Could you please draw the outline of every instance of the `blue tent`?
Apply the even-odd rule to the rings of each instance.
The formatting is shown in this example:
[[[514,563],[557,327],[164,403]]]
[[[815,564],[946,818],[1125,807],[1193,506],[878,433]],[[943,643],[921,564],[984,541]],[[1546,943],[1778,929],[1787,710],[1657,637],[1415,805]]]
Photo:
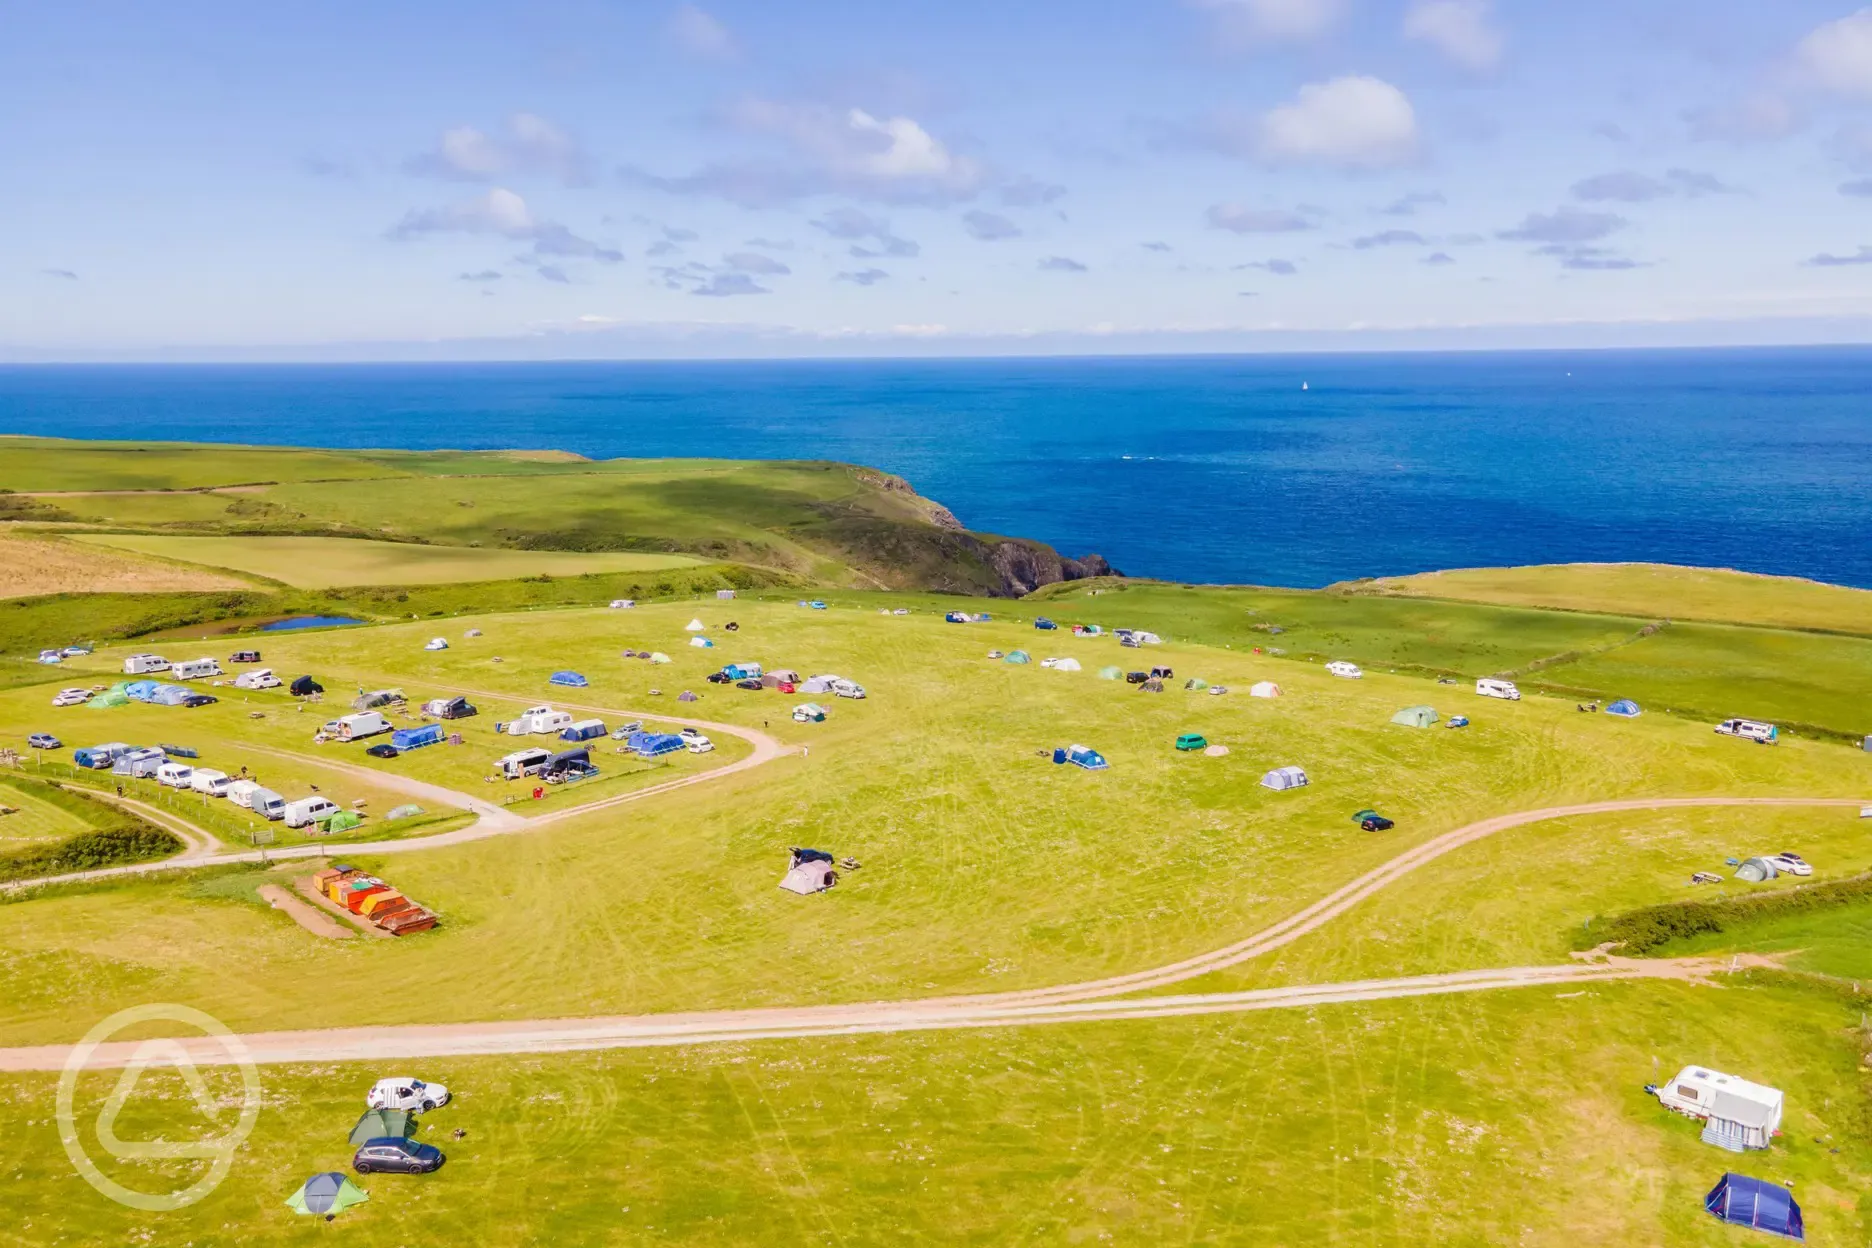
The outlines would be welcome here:
[[[126,683],[123,687],[123,693],[128,697],[137,701],[148,702],[152,700],[161,686],[161,683],[153,680],[141,680]]]
[[[1804,1240],[1804,1227],[1801,1211],[1788,1190],[1780,1186],[1733,1173],[1726,1173],[1705,1199],[1705,1209],[1727,1223],[1750,1227],[1795,1240]]]
[[[1030,663],[1030,655],[1024,650],[1015,649],[1005,656],[1004,662],[1019,665]]]
[[[1073,764],[1088,770],[1099,770],[1108,769],[1109,764],[1103,755],[1089,747],[1075,744],[1062,751],[1055,750],[1055,761]]]
[[[588,685],[587,679],[579,673],[568,670],[561,670],[553,673],[549,679],[549,683],[559,686],[582,688]]]
[[[1620,699],[1610,704],[1606,709],[1606,713],[1616,716],[1631,718],[1637,717],[1642,713],[1640,706],[1630,699]]]
[[[684,743],[680,735],[640,732],[631,735],[627,742],[628,748],[645,758],[652,758],[684,749]]]
[[[418,748],[439,743],[444,739],[443,726],[439,723],[429,723],[417,727],[393,729],[391,744],[399,751]]]

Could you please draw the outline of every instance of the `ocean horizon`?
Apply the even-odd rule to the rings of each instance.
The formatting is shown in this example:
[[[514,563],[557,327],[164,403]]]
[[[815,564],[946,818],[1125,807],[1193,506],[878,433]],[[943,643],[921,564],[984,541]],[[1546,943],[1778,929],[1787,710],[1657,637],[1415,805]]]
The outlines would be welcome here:
[[[0,365],[0,432],[77,438],[394,449],[556,449],[588,456],[844,460],[899,474],[974,529],[1048,541],[1066,554],[1100,553],[1128,574],[1179,581],[1312,587],[1354,578],[1483,565],[1649,561],[1729,567],[1872,588],[1872,346],[1207,356],[472,363]]]

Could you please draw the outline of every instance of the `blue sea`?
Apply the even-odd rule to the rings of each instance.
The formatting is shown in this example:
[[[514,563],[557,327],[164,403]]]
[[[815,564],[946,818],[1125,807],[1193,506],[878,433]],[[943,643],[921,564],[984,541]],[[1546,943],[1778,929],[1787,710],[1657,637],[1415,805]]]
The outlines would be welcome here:
[[[295,365],[32,366],[0,368],[0,432],[359,448],[557,448],[587,455],[839,459],[898,472],[976,529],[1043,539],[1070,554],[1101,553],[1127,573],[1190,581],[1316,586],[1343,579],[1463,566],[1637,560],[1728,566],[1872,587],[1872,348],[880,361]]]

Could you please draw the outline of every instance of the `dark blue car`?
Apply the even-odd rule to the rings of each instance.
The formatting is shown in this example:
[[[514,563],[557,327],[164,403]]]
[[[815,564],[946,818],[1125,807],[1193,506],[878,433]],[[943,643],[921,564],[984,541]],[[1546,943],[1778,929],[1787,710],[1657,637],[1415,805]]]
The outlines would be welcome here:
[[[354,1155],[353,1166],[356,1173],[365,1174],[378,1172],[419,1174],[433,1172],[441,1166],[445,1159],[444,1154],[434,1146],[401,1137],[385,1137],[367,1141]]]

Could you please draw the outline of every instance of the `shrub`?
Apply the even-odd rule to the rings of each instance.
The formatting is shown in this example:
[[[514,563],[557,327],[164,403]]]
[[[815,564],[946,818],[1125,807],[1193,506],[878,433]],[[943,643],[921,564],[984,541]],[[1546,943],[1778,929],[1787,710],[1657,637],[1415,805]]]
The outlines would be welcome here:
[[[1872,898],[1872,873],[1837,881],[1773,891],[1722,901],[1685,901],[1643,908],[1588,923],[1584,940],[1588,947],[1612,942],[1625,954],[1639,956],[1650,954],[1674,941],[1698,935],[1716,933],[1787,914],[1828,909]]]

